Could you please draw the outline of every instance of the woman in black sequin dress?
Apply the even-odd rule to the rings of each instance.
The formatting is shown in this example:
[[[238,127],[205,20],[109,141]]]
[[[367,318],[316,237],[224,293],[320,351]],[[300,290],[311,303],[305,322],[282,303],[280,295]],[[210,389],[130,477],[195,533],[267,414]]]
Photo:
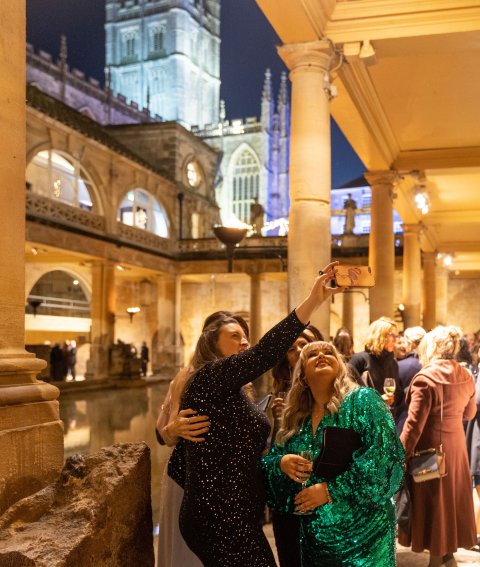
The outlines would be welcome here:
[[[327,287],[327,283],[333,279],[333,268],[337,263],[330,263],[316,280],[308,297],[289,315],[266,334],[255,347],[249,348],[243,331],[236,321],[230,320],[216,323],[204,330],[198,342],[192,364],[197,369],[186,388],[181,408],[195,407],[199,415],[208,415],[212,424],[204,442],[196,443],[182,440],[175,449],[169,464],[169,475],[184,487],[185,493],[180,514],[180,528],[185,541],[206,567],[275,567],[275,560],[259,523],[265,504],[263,479],[260,464],[260,457],[265,447],[270,427],[266,416],[253,405],[241,390],[243,385],[259,377],[281,359],[297,336],[303,331],[315,309],[332,294],[344,289]]]

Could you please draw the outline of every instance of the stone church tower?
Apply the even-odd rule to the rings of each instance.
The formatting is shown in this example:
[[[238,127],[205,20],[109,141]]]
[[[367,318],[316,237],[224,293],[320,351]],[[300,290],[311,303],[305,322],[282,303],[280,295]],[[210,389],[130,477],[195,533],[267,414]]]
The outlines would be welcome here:
[[[201,128],[218,122],[220,81],[220,0],[106,0],[106,73],[107,83],[115,94],[120,94],[133,101],[141,108],[147,108],[162,119],[176,121],[190,129],[194,124]]]

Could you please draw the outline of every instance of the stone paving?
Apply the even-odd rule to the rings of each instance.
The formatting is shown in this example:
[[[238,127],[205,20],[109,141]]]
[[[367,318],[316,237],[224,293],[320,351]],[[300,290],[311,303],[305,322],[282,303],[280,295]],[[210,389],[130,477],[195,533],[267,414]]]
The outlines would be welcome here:
[[[397,546],[397,567],[427,567],[429,560],[428,552],[420,553],[414,553],[408,548]],[[480,553],[473,551],[460,549],[455,555],[459,567],[480,567]],[[266,524],[264,527],[264,531],[269,541],[277,560],[272,528],[271,524]]]

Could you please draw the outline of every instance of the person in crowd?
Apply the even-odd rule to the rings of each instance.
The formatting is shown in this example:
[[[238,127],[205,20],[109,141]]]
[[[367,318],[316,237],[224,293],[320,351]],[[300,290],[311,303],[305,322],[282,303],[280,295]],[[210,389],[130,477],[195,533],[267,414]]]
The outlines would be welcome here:
[[[302,567],[333,566],[391,567],[395,566],[395,515],[392,497],[399,487],[403,477],[404,452],[397,435],[389,409],[378,393],[372,388],[360,387],[350,376],[342,356],[332,344],[325,342],[314,342],[305,346],[295,369],[293,384],[288,396],[276,445],[262,460],[268,486],[269,504],[278,511],[303,513],[301,543]],[[312,463],[298,454],[304,450],[310,451],[313,462],[323,448],[324,432],[326,427],[352,429],[359,434],[360,445],[352,454],[352,460],[343,472],[328,480],[319,473],[311,473]]]
[[[69,374],[74,382],[75,381],[76,375],[76,369],[75,371],[76,363],[76,357],[77,353],[76,342],[75,340],[71,340],[66,342],[67,346],[66,356],[67,370],[67,375]]]
[[[397,336],[395,344],[394,352],[394,356],[397,361],[403,360],[406,356],[409,350],[408,340],[406,338],[403,334]]]
[[[455,360],[462,366],[466,368],[472,375],[475,379],[478,373],[478,366],[474,362],[472,350],[471,350],[467,336],[462,336],[459,343],[459,349],[455,356]]]
[[[398,364],[394,357],[394,352],[397,335],[397,327],[394,321],[386,317],[381,317],[371,323],[368,329],[365,347],[364,351],[353,355],[347,365],[353,370],[355,377],[360,383],[376,389],[380,394],[384,394],[384,380],[387,378],[393,378],[398,385]],[[389,405],[393,403],[393,395],[389,396],[385,395],[385,399]]]
[[[429,567],[447,566],[452,567],[457,565],[453,554],[459,547],[468,548],[476,544],[476,533],[468,458],[462,419],[471,420],[476,414],[475,387],[471,374],[453,359],[459,348],[461,332],[456,326],[439,326],[425,335],[418,348],[419,358],[422,368],[412,381],[406,397],[408,415],[400,438],[405,448],[407,459],[417,451],[443,446],[445,454],[446,476],[420,483],[411,483],[411,537],[399,528],[399,541],[402,545],[411,546],[414,552],[422,552],[427,548],[430,553]]]
[[[62,351],[62,380],[67,380],[69,370],[70,352],[70,340],[67,339],[63,344],[61,349]]]
[[[145,340],[144,342],[143,340],[140,353],[141,363],[141,372],[142,376],[146,377],[147,375],[147,371],[149,359],[149,349]]]
[[[204,441],[209,428],[209,421],[208,416],[198,416],[192,408],[180,410],[180,403],[189,374],[194,370],[192,366],[180,370],[170,384],[156,424],[156,435],[159,443],[173,448],[181,438],[193,442],[200,442]],[[165,467],[161,488],[162,499],[160,509],[160,525],[157,560],[158,567],[176,567],[183,565],[190,567],[201,567],[202,564],[198,558],[188,547],[183,539],[178,526],[180,509],[184,491],[174,480],[169,477]],[[219,311],[212,314],[205,320],[202,331],[215,321],[226,317],[236,320],[243,330],[247,338],[249,338],[249,329],[245,320],[231,311]]]
[[[278,431],[285,402],[285,398],[291,387],[293,372],[295,366],[299,359],[301,351],[305,345],[313,341],[324,340],[321,332],[311,324],[307,327],[289,348],[285,357],[272,369],[273,383],[273,395],[272,412],[273,417],[272,444]],[[288,513],[278,513],[272,509],[272,524],[280,567],[301,567],[300,546],[300,521],[298,516]]]
[[[50,374],[52,381],[62,381],[64,378],[64,362],[62,349],[59,343],[55,343],[50,352]]]
[[[472,356],[472,363],[478,365],[480,361],[479,361],[478,357],[479,345],[479,340],[480,330],[475,333],[469,333],[465,336],[468,342],[468,347]]]
[[[348,362],[354,353],[354,343],[352,335],[349,329],[345,327],[340,327],[337,331],[333,340],[333,343],[336,348],[343,356],[345,361]]]
[[[426,333],[422,327],[416,326],[405,329],[403,336],[406,342],[406,354],[402,359],[398,360],[399,376],[394,395],[394,401],[392,407],[392,411],[396,425],[397,433],[401,434],[407,415],[407,408],[405,402],[405,397],[409,386],[414,376],[420,371],[421,367],[418,357],[417,349],[420,342]]]
[[[480,381],[478,375],[478,366],[473,363],[473,357],[467,336],[460,338],[460,348],[455,358],[459,364],[471,372],[475,381],[477,410],[474,419],[464,423],[466,436],[467,450],[470,466],[470,472],[473,482],[473,490],[476,491],[478,499],[480,499]],[[477,543],[472,549],[476,551],[480,551],[480,535],[477,530]],[[476,523],[477,529],[480,524],[478,520],[480,516],[480,511],[478,507],[475,511]]]
[[[181,440],[174,449],[169,465],[169,473],[185,490],[180,515],[180,529],[185,541],[206,567],[222,566],[237,567],[275,567],[275,559],[259,522],[264,511],[265,497],[260,461],[270,430],[269,419],[240,391],[243,385],[259,377],[283,358],[290,346],[305,328],[313,311],[333,294],[345,290],[328,286],[334,277],[333,269],[337,262],[328,265],[316,279],[308,296],[295,310],[273,328],[253,348],[248,348],[248,342],[243,330],[234,319],[226,318],[206,327],[198,341],[192,361],[195,370],[188,380],[180,409],[193,408],[201,415],[209,415],[210,428],[204,442],[198,443]]]

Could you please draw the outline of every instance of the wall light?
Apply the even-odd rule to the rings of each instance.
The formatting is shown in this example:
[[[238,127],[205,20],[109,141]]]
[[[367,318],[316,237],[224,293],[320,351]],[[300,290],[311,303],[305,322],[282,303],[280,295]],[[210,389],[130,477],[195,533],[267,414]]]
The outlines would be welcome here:
[[[132,324],[134,315],[140,312],[141,310],[141,308],[137,306],[127,307],[126,311],[129,316],[130,320],[130,324],[131,322]]]
[[[415,193],[414,199],[416,207],[420,210],[422,214],[428,214],[430,207],[430,200],[427,191],[423,188],[419,188]]]

